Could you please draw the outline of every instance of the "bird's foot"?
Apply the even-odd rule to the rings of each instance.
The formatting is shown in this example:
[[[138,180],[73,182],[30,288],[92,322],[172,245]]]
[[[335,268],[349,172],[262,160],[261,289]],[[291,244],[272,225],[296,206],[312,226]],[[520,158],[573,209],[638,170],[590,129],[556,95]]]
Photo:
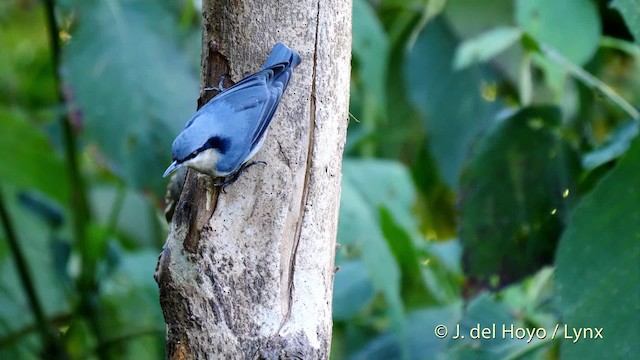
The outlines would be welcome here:
[[[244,164],[234,173],[227,177],[229,178],[224,181],[219,183],[214,183],[213,186],[217,187],[221,187],[222,193],[226,193],[225,188],[230,185],[239,179],[240,175],[244,172],[250,167],[257,164],[261,164],[265,165],[268,164],[264,161],[253,161]]]
[[[217,91],[221,93],[222,92],[226,90],[228,88],[223,87],[224,82],[225,78],[229,75],[222,75],[220,79],[217,87],[209,87],[202,89],[205,91]]]

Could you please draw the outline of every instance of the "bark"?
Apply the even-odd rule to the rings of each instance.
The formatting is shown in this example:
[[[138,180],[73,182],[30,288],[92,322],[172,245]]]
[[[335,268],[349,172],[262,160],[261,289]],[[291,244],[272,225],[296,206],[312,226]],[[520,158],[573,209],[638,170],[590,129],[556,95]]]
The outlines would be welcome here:
[[[167,359],[277,359],[281,358],[326,359],[329,355],[331,335],[331,308],[335,247],[340,193],[341,161],[347,127],[351,45],[351,0],[318,0],[288,1],[234,0],[222,1],[204,0],[203,5],[204,23],[201,86],[216,86],[221,75],[227,74],[237,82],[246,73],[258,71],[275,42],[281,41],[300,53],[302,59],[279,106],[263,147],[254,159],[267,161],[267,166],[254,165],[223,193],[212,187],[210,178],[192,171],[188,172],[174,212],[166,245],[158,264],[157,279],[160,291],[160,300],[167,327]]]

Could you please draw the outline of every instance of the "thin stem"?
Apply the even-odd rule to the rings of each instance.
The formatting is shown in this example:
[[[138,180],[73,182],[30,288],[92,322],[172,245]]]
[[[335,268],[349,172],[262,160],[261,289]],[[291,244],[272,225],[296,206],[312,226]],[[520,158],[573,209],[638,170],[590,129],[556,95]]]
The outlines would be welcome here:
[[[631,117],[636,120],[640,120],[640,113],[630,104],[605,83],[595,77],[566,58],[553,48],[544,44],[540,44],[540,48],[543,54],[549,59],[557,63],[567,70],[568,72],[588,86],[599,91],[617,105]]]
[[[166,334],[166,329],[162,328],[152,328],[148,329],[144,329],[131,331],[105,340],[101,343],[97,344],[93,351],[88,352],[83,358],[88,358],[90,353],[98,351],[102,349],[108,349],[113,347],[121,343],[133,340],[140,337],[149,336],[156,335],[154,336],[162,335]]]
[[[107,234],[110,235],[114,233],[117,226],[118,221],[126,196],[126,189],[122,183],[118,183],[116,191],[116,196],[109,213],[106,224]]]
[[[5,206],[2,190],[0,188],[0,220],[4,229],[10,249],[11,253],[16,265],[23,289],[26,294],[30,308],[35,318],[37,327],[43,342],[47,348],[57,347],[56,340],[51,331],[41,303],[38,298],[35,288],[34,281],[27,264],[26,258],[20,247],[19,241],[9,214]]]
[[[60,45],[58,41],[58,32],[57,23],[55,19],[55,9],[54,0],[44,0],[45,6],[45,13],[47,21],[49,39],[50,45],[52,52],[52,60],[54,68],[54,75],[57,83],[59,84],[59,75],[57,71],[59,65],[60,53]]]
[[[38,330],[39,325],[36,321],[36,323],[28,324],[21,328],[13,330],[9,333],[0,338],[0,349],[4,347],[10,346],[21,340],[26,336],[33,332],[34,330]],[[48,322],[54,327],[60,325],[66,324],[72,319],[72,315],[69,313],[59,313],[48,318]]]
[[[86,230],[91,217],[85,184],[81,175],[78,158],[78,149],[74,132],[67,112],[65,116],[60,117],[59,121],[62,132],[64,147],[64,153],[67,166],[71,192],[70,197],[70,206],[73,216],[73,231],[74,241],[80,254],[81,262],[81,268],[78,286],[80,297],[79,309],[88,319],[98,342],[102,339],[96,306],[97,302],[98,288],[95,277],[96,267],[96,260],[91,254],[89,244],[86,238]],[[60,54],[59,31],[55,16],[55,0],[44,0],[50,46],[52,54],[51,58],[54,69],[54,76],[56,81],[57,95],[59,102],[63,103],[62,83],[58,71],[60,63]],[[99,352],[100,358],[106,358],[106,354]]]
[[[505,360],[513,360],[518,359],[530,354],[535,351],[555,341],[559,341],[560,338],[564,335],[564,331],[560,330],[555,336],[548,336],[538,341],[533,342],[527,346],[523,347],[516,351],[515,351],[505,358]]]
[[[520,70],[520,102],[522,107],[527,106],[531,104],[532,100],[533,86],[531,70],[531,55],[525,52],[521,65]]]
[[[636,44],[627,41],[612,37],[606,36],[601,37],[600,45],[601,47],[613,49],[621,51],[626,53],[629,55],[636,57],[640,57],[640,48]]]
[[[93,271],[95,266],[90,258],[88,246],[85,236],[85,230],[90,216],[90,212],[86,194],[85,184],[80,174],[78,159],[78,151],[75,136],[70,122],[68,116],[63,116],[59,120],[63,136],[65,157],[67,165],[71,191],[71,209],[73,213],[73,229],[75,242],[80,252],[82,261],[80,281],[81,289],[88,289],[94,287]],[[64,101],[61,89],[61,83],[58,71],[60,56],[60,47],[58,39],[58,29],[55,18],[55,7],[54,0],[44,0],[50,44],[52,53],[52,61],[54,68],[54,74],[57,85],[57,95],[60,102]]]

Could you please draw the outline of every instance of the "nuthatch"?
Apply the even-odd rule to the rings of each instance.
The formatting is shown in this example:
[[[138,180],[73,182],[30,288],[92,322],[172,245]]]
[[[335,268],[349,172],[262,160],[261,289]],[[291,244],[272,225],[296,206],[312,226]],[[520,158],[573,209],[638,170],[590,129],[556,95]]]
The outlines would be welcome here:
[[[236,180],[242,171],[257,162],[247,163],[261,147],[277,107],[295,68],[301,60],[299,55],[282,43],[276,43],[261,70],[246,77],[232,86],[225,89],[197,111],[187,123],[181,133],[175,139],[172,146],[172,155],[173,161],[164,174],[164,178],[180,167],[186,166],[214,177],[231,177],[231,179],[214,185],[225,186]]]

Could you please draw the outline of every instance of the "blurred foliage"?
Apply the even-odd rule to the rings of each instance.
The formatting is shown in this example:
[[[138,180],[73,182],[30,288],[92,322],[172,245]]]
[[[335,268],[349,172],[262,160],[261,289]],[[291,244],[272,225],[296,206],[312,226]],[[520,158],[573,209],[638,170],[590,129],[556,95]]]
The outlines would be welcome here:
[[[354,0],[351,120],[344,160],[336,264],[332,359],[525,358],[529,359],[630,358],[638,352],[640,288],[640,148],[637,106],[640,102],[640,31],[637,0],[483,0]],[[199,13],[193,1],[113,0],[57,0],[55,13],[47,12],[52,1],[12,0],[0,2],[0,125],[0,200],[4,206],[0,236],[0,358],[81,358],[154,359],[164,357],[164,328],[153,271],[167,229],[160,213],[166,184],[160,175],[168,160],[171,140],[195,107],[199,58]],[[452,339],[458,326],[461,333],[490,326],[547,330],[545,339]],[[603,328],[604,339],[564,339],[576,327]],[[450,332],[443,340],[433,334],[439,324]],[[19,270],[19,254],[25,259],[26,269]],[[59,51],[49,43],[53,37],[61,46]],[[550,337],[557,323],[561,333]]]
[[[345,264],[345,274],[336,273],[334,301],[335,319],[332,355],[334,359],[527,358],[627,358],[639,348],[632,338],[640,334],[638,313],[605,318],[609,311],[605,301],[623,302],[626,310],[635,311],[640,297],[640,224],[637,207],[640,190],[640,174],[630,168],[638,131],[639,49],[632,36],[637,30],[637,2],[491,0],[487,1],[433,1],[355,0],[351,112],[358,121],[350,125],[344,168],[337,264]],[[491,339],[451,339],[456,325],[466,334],[479,325],[483,327],[545,328],[545,339],[502,338],[500,333]],[[551,338],[556,324],[600,328],[609,333],[603,340]],[[384,63],[388,58],[383,87],[371,69]],[[437,325],[446,325],[450,332],[444,340],[434,334]],[[385,108],[369,104],[380,97],[382,87]],[[373,35],[383,39],[371,42]]]
[[[559,114],[556,108],[528,107],[505,119],[475,145],[467,167],[461,175],[460,206],[460,236],[465,244],[465,258],[469,272],[479,278],[499,274],[502,281],[512,281],[530,273],[553,260],[555,246],[566,216],[576,195],[576,186],[579,164],[578,157],[568,144],[554,134],[560,125]]]

